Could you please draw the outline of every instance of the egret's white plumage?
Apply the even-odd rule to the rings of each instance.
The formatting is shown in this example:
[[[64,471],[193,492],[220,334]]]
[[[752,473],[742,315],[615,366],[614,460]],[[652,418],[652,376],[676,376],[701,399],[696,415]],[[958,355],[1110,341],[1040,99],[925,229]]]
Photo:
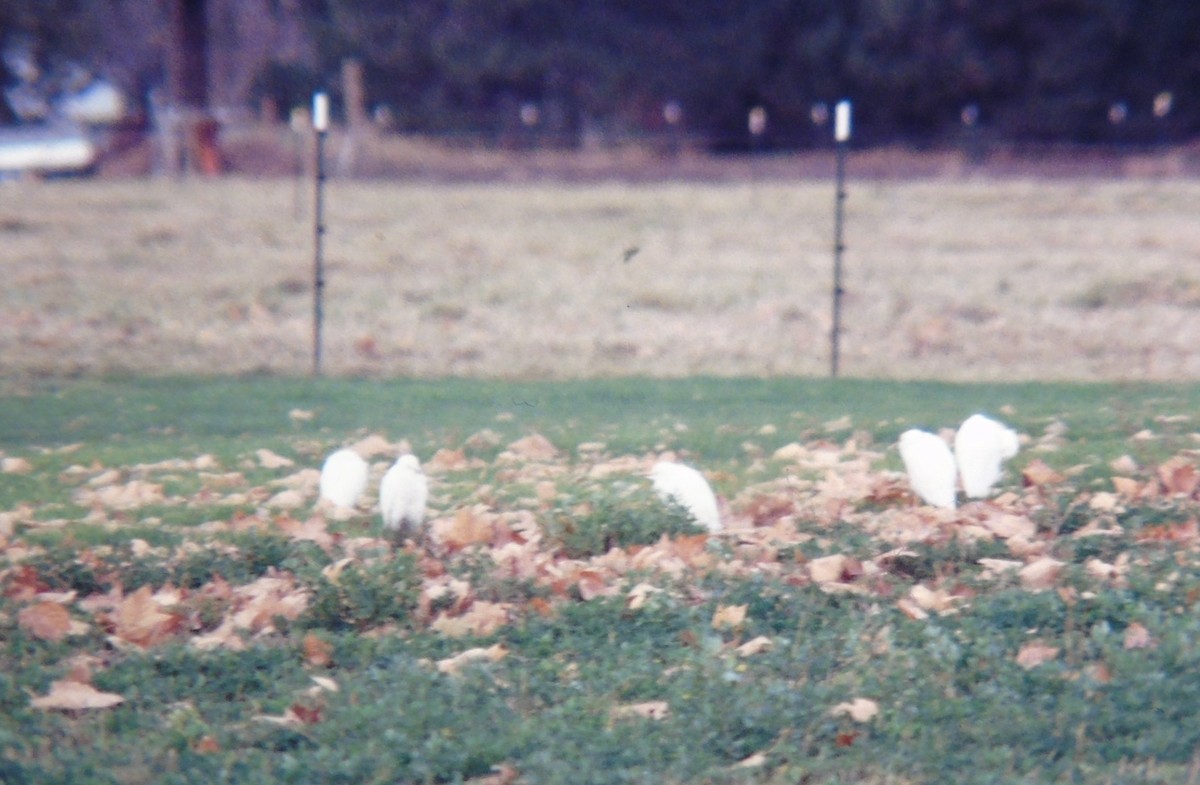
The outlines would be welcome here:
[[[415,455],[406,454],[398,458],[385,474],[381,482],[379,500],[381,515],[385,529],[405,535],[414,534],[424,521],[428,491],[428,484],[418,459]]]
[[[692,467],[670,461],[658,461],[650,472],[653,488],[664,502],[675,503],[687,510],[695,521],[712,532],[720,531],[722,527],[719,516],[716,498],[709,484],[702,474]]]
[[[1017,433],[998,422],[980,414],[975,414],[965,420],[955,434],[954,450],[964,491],[969,498],[982,498],[989,494],[992,487],[1001,477],[1003,461],[1018,454],[1019,445]]]
[[[327,457],[321,469],[319,484],[320,497],[329,501],[339,508],[353,508],[367,486],[369,469],[367,462],[356,452],[347,447],[334,452]]]
[[[956,505],[956,490],[957,468],[954,455],[946,441],[934,434],[916,429],[910,429],[901,434],[899,441],[899,450],[912,488],[927,504],[952,510]]]

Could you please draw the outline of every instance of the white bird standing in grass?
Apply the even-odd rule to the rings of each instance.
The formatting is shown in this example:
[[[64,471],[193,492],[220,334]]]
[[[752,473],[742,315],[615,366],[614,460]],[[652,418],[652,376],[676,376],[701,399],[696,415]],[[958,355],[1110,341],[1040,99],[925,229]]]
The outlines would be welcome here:
[[[954,455],[946,441],[934,434],[916,429],[910,429],[901,434],[899,440],[899,451],[913,489],[927,504],[952,510],[956,505],[956,484],[958,471]]]
[[[965,420],[955,434],[954,450],[964,491],[969,498],[982,498],[989,494],[992,487],[1001,477],[1003,461],[1017,455],[1019,444],[1017,433],[998,422],[980,414],[975,414]]]
[[[385,474],[381,482],[379,501],[384,528],[402,537],[415,534],[424,521],[428,491],[428,483],[417,457],[409,453],[398,458]]]
[[[701,473],[692,467],[669,461],[660,461],[653,466],[650,475],[654,490],[665,503],[675,503],[686,509],[697,523],[704,526],[711,532],[717,532],[722,529],[715,495],[707,481]]]
[[[353,508],[366,487],[368,480],[369,467],[366,461],[352,449],[344,448],[334,452],[327,457],[321,469],[319,484],[320,497],[329,501],[339,508]]]

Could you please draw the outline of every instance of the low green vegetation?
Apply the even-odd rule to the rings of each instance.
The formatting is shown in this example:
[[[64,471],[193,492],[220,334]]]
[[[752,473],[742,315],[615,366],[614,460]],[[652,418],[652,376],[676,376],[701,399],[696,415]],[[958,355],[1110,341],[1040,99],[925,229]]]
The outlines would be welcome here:
[[[0,400],[0,783],[765,783],[1181,783],[1194,776],[1200,741],[1199,484],[1193,451],[1200,390],[1187,385],[972,385],[779,379],[610,380],[563,383],[180,378],[37,383]],[[974,411],[992,412],[1026,437],[994,500],[943,514],[916,505],[906,491],[893,442],[906,427],[952,428]],[[373,485],[403,439],[424,461],[432,483],[430,542],[397,544],[383,539],[369,498],[350,516],[318,508],[311,473],[331,449],[375,435],[394,449],[373,456]],[[707,537],[677,508],[658,504],[639,468],[667,450],[703,470],[726,501],[730,533]],[[63,681],[121,700],[106,708],[56,704]],[[521,438],[544,435],[554,454],[522,453]],[[831,578],[816,566],[845,557]]]

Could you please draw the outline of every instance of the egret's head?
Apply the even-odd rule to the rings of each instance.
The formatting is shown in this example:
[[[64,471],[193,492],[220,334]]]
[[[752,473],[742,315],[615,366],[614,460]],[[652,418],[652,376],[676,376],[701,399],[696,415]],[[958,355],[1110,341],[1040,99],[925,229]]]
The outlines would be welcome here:
[[[418,458],[415,455],[407,454],[400,457],[397,462],[398,465],[412,471],[421,472],[421,466]]]

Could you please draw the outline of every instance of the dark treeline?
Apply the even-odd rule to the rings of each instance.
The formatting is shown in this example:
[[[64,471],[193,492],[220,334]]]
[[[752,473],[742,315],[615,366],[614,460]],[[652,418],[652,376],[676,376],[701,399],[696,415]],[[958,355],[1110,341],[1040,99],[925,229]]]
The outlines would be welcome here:
[[[763,143],[782,147],[805,146],[827,138],[828,129],[813,124],[821,109],[845,97],[855,101],[856,139],[866,143],[897,141],[936,144],[961,135],[965,119],[977,121],[979,132],[997,140],[1150,143],[1190,138],[1200,130],[1200,4],[1193,0],[619,0],[262,0],[261,17],[300,26],[305,45],[257,63],[241,97],[248,104],[268,95],[284,106],[304,103],[313,87],[330,87],[338,97],[340,63],[350,56],[363,61],[370,106],[383,107],[402,130],[435,133],[521,133],[521,114],[548,137],[575,142],[587,135],[609,138],[674,130],[722,147],[748,144],[747,112],[761,105],[769,118]],[[86,27],[79,20],[121,17],[96,9],[129,5],[118,0],[88,2],[0,0],[0,22],[13,29],[36,18],[39,35],[63,50],[113,52],[112,34]],[[235,20],[213,0],[214,40],[236,40]],[[140,80],[153,81],[154,59],[147,58]],[[39,7],[57,12],[21,15],[12,9]],[[671,103],[681,110],[674,125],[663,108]],[[154,31],[126,31],[125,44],[137,37]],[[155,24],[153,15],[141,14],[140,24]]]

